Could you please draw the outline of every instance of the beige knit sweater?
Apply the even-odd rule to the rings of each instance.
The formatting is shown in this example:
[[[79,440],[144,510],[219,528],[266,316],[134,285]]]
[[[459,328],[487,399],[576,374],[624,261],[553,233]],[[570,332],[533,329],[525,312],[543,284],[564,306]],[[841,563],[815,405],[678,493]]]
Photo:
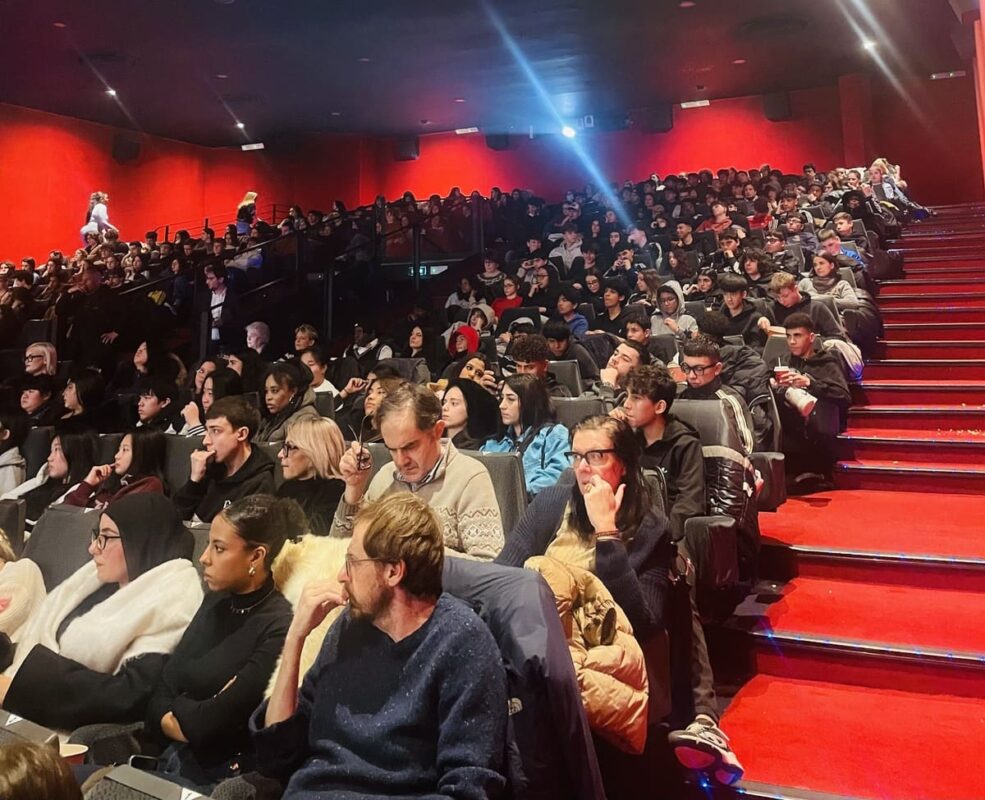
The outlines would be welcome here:
[[[479,560],[490,561],[498,555],[504,544],[504,533],[498,504],[490,477],[485,467],[475,459],[460,453],[451,442],[442,442],[442,453],[436,474],[432,481],[416,488],[416,492],[435,512],[443,526],[445,546],[459,554]],[[396,469],[393,464],[387,464],[373,477],[363,500],[376,500],[397,492],[413,490],[411,486],[395,478]],[[353,519],[360,506],[347,504],[343,496],[337,508],[331,530],[331,536],[351,537]]]

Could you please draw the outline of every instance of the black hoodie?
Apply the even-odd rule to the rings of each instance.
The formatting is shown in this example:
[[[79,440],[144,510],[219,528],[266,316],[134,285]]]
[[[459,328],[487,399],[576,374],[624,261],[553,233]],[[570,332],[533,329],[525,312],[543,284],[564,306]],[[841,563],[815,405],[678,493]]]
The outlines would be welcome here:
[[[766,344],[767,334],[758,327],[758,320],[765,317],[772,325],[772,320],[769,315],[759,312],[755,305],[748,300],[744,300],[742,309],[738,315],[732,315],[728,308],[723,305],[721,309],[729,324],[723,335],[741,336],[746,344],[761,351]]]
[[[670,527],[673,540],[678,541],[683,537],[685,521],[689,518],[706,514],[706,496],[702,447],[697,432],[690,426],[668,413],[666,426],[662,438],[648,445],[642,432],[638,431],[637,436],[643,451],[642,463],[645,468],[658,468],[664,473],[668,491]]]
[[[194,516],[205,522],[211,522],[216,515],[232,502],[243,497],[261,493],[274,494],[274,463],[268,454],[253,444],[249,458],[232,476],[226,476],[226,466],[214,463],[207,469],[205,478],[200,482],[188,481],[174,496],[173,501],[183,520],[190,520]]]

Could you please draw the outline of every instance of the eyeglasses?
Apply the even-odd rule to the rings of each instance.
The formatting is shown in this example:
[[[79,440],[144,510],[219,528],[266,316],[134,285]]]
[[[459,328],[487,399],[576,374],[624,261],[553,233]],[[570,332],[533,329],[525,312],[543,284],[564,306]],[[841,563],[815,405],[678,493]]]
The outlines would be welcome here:
[[[678,301],[675,296],[663,296],[658,298],[659,305],[665,305],[676,304]]]
[[[601,466],[605,461],[605,455],[616,452],[615,449],[610,448],[608,449],[599,449],[586,451],[585,453],[581,453],[570,451],[564,454],[570,461],[573,467],[577,467],[583,459],[591,466],[596,467]]]
[[[297,452],[301,450],[301,448],[295,444],[290,442],[285,442],[282,446],[282,451],[286,456],[290,456],[292,453]]]
[[[346,553],[344,560],[344,564],[345,574],[349,577],[352,573],[352,569],[353,565],[365,562],[384,562],[388,559],[367,557],[361,558],[356,558],[350,553]]]
[[[691,365],[683,362],[680,366],[681,371],[685,374],[694,374],[700,377],[708,370],[713,369],[715,365]]]
[[[44,356],[39,354],[29,354],[24,356],[24,363],[29,363],[38,360],[43,360]]]
[[[537,272],[539,273],[535,273],[535,277],[540,278],[546,278],[548,277],[548,273],[544,272]]]
[[[95,545],[98,552],[103,552],[108,542],[108,541],[123,538],[121,536],[117,535],[104,534],[94,530],[91,535],[91,542]]]

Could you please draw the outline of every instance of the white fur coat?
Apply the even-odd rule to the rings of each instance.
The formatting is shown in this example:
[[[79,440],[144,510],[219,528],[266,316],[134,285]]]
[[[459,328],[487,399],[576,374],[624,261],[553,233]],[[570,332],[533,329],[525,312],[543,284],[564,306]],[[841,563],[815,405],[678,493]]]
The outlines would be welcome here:
[[[4,674],[12,678],[35,645],[41,645],[96,672],[115,674],[126,661],[141,655],[172,652],[203,601],[203,592],[198,574],[191,562],[185,559],[175,559],[163,563],[138,577],[70,623],[58,642],[56,635],[60,622],[103,584],[98,581],[95,562],[90,561],[54,589],[19,632],[15,661]]]
[[[337,578],[343,563],[350,538],[318,536],[308,534],[296,542],[287,542],[272,566],[276,585],[295,610],[305,585],[311,582]],[[320,652],[326,633],[341,612],[339,608],[332,611],[320,625],[309,634],[303,647],[299,675],[301,681]],[[266,696],[270,696],[280,668],[280,659],[268,685]]]
[[[45,597],[45,589],[42,574],[36,564],[27,558],[0,565],[0,632],[8,635],[14,642],[18,641],[18,634],[24,624],[40,606]]]

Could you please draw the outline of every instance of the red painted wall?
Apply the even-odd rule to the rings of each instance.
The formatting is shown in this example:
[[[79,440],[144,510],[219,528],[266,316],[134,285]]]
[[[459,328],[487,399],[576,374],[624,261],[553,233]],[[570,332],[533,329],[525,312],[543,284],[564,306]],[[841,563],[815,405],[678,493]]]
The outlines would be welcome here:
[[[814,161],[822,168],[840,165],[843,153],[841,123],[837,115],[838,91],[834,86],[792,93],[792,119],[783,123],[766,121],[760,96],[716,101],[707,107],[686,110],[674,108],[674,130],[665,134],[647,134],[634,130],[605,133],[583,133],[573,142],[556,135],[532,139],[514,136],[514,149],[498,153],[488,148],[482,135],[443,134],[420,137],[420,159],[412,162],[392,161],[392,144],[386,140],[376,142],[375,152],[367,154],[366,170],[378,178],[375,184],[363,180],[360,200],[368,203],[377,192],[393,198],[408,189],[420,197],[433,193],[446,194],[451,186],[458,185],[466,192],[476,188],[485,193],[495,184],[506,190],[519,186],[550,198],[562,195],[565,190],[592,180],[590,172],[576,154],[575,147],[580,147],[608,180],[641,179],[649,174],[727,166],[754,167],[766,161],[781,169],[799,171],[806,160]]]
[[[974,82],[969,68],[968,77],[938,81],[925,80],[906,84],[906,98],[889,85],[875,84],[873,88],[875,151],[901,167],[914,198],[925,204],[938,204],[985,200],[979,140]]]
[[[112,159],[113,128],[23,108],[0,104],[0,196],[6,197],[5,211],[0,216],[0,259],[18,260],[28,254],[42,260],[52,248],[72,252],[78,245],[90,193],[96,189],[110,193],[110,219],[127,239],[142,238],[146,231],[159,225],[179,223],[198,228],[206,216],[213,222],[231,217],[246,190],[260,192],[260,204],[298,202],[305,206],[328,205],[336,196],[351,204],[358,199],[360,141],[340,136],[331,147],[303,148],[277,152],[207,148],[149,136],[139,136],[142,150],[137,161],[122,165]]]
[[[260,192],[262,204],[294,202],[327,210],[336,197],[350,206],[382,193],[391,198],[409,189],[419,197],[460,185],[463,190],[524,187],[551,198],[593,179],[569,141],[557,136],[515,139],[514,149],[501,153],[487,148],[483,135],[440,135],[421,137],[421,158],[415,162],[394,162],[390,140],[344,136],[313,136],[290,148],[244,153],[235,149],[211,149],[143,135],[139,160],[122,166],[111,157],[114,128],[0,104],[0,193],[6,200],[0,219],[0,259],[43,258],[50,249],[74,250],[91,191],[98,189],[110,192],[110,217],[126,238],[141,237],[146,230],[167,223],[199,224],[205,216],[231,215],[246,189]],[[714,101],[710,107],[675,111],[672,132],[648,135],[635,130],[580,135],[575,142],[608,180],[640,179],[651,173],[734,165],[747,168],[767,161],[783,170],[798,171],[807,159],[825,168],[845,163],[838,87],[825,87],[792,93],[793,118],[788,122],[768,123],[759,97]],[[873,80],[874,150],[901,165],[916,198],[929,204],[984,199],[973,82],[970,78],[909,84],[906,102],[890,87]]]

